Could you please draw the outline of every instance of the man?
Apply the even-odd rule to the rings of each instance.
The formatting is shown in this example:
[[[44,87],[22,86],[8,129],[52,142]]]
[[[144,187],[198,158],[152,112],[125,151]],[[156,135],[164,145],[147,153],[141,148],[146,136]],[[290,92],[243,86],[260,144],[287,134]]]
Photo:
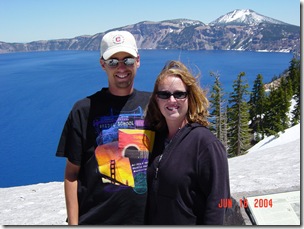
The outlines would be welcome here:
[[[134,80],[140,61],[135,39],[132,34],[126,31],[113,31],[104,35],[100,48],[100,63],[108,78],[108,88],[102,88],[102,90],[75,103],[66,121],[57,150],[56,156],[67,158],[64,183],[68,221],[68,225],[83,224],[109,224],[113,225],[124,224],[143,224],[146,199],[146,173],[148,154],[151,150],[151,146],[154,140],[154,133],[145,129],[143,118],[143,112],[151,93],[139,91],[133,88]]]

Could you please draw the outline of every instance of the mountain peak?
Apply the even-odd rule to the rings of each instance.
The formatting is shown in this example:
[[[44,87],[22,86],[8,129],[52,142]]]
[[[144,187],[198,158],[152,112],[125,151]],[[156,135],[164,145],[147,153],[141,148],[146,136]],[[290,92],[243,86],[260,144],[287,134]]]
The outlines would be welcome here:
[[[278,24],[286,24],[286,23],[260,14],[250,9],[237,9],[235,10],[230,12],[226,14],[211,22],[210,24],[219,25],[227,24],[240,25],[257,25],[261,23]]]

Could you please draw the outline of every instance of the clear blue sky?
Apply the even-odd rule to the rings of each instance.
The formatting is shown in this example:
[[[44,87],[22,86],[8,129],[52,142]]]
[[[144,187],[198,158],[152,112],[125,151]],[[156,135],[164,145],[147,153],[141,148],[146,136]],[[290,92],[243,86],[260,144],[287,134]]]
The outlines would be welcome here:
[[[300,25],[300,0],[154,0],[150,1],[142,0],[70,0],[0,0],[0,41],[9,42],[27,42],[39,40],[44,40],[66,38],[70,38],[81,35],[91,35],[111,29],[144,21],[158,21],[181,18],[197,20],[207,24],[221,16],[236,9],[251,9],[263,15],[294,25]]]

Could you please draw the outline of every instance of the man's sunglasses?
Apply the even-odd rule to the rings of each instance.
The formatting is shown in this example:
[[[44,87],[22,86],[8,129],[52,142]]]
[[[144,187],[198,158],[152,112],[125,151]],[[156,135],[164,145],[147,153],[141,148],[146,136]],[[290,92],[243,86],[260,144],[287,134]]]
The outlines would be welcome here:
[[[183,91],[176,91],[172,93],[168,91],[159,91],[157,92],[156,93],[157,97],[161,99],[168,99],[173,95],[174,98],[177,99],[185,99],[187,97],[188,93]]]
[[[126,58],[122,60],[115,59],[111,59],[105,60],[104,61],[108,66],[113,68],[117,67],[119,63],[124,63],[126,67],[127,66],[133,66],[136,60],[135,58]]]

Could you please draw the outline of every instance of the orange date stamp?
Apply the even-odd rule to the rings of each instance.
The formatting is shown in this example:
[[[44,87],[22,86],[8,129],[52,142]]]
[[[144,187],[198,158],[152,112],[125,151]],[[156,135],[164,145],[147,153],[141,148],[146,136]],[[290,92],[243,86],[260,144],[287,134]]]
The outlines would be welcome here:
[[[273,206],[273,201],[272,199],[264,198],[265,199],[261,198],[258,198],[254,199],[253,203],[253,207],[256,208],[272,208]],[[240,199],[239,202],[240,208],[248,208],[248,202],[247,198],[242,198],[244,199]]]
[[[220,201],[218,205],[218,208],[232,208],[232,199],[230,198],[226,198],[224,199],[220,199]]]
[[[256,208],[272,208],[273,206],[273,201],[272,199],[264,198],[257,198],[253,200],[253,207]],[[233,203],[232,198],[226,198],[224,199],[220,199],[220,201],[218,204],[218,208],[231,208],[233,207]],[[239,204],[240,208],[248,208],[248,202],[247,198],[244,198],[239,200]]]

